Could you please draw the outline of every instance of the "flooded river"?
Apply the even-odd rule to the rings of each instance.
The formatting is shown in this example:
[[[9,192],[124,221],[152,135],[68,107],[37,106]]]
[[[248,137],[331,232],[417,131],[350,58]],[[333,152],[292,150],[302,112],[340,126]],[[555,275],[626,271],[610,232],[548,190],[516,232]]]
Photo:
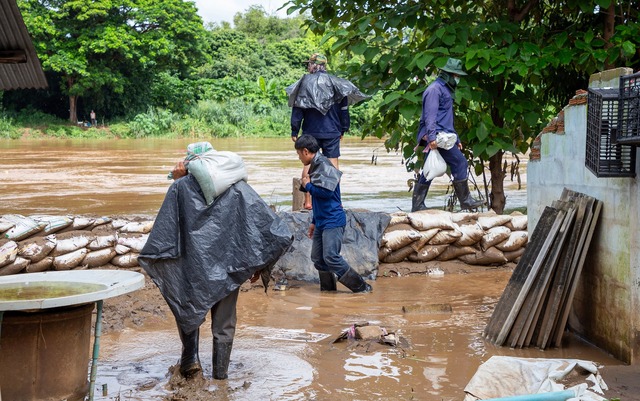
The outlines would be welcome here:
[[[343,286],[338,293],[321,293],[315,284],[302,283],[279,293],[270,289],[267,295],[256,289],[240,294],[238,308],[238,328],[227,382],[205,382],[213,400],[462,400],[464,387],[481,363],[493,355],[550,358],[581,358],[611,365],[620,363],[589,345],[568,336],[564,348],[541,351],[536,349],[518,350],[495,347],[483,340],[481,333],[511,274],[508,270],[498,269],[467,274],[427,275],[376,279],[371,294],[350,294]],[[183,159],[189,139],[172,140],[54,140],[0,141],[0,214],[156,215],[170,182],[166,176],[177,160]],[[159,400],[169,396],[168,367],[177,363],[181,349],[174,322],[169,313],[167,318],[103,335],[96,389],[97,400]],[[388,212],[410,209],[411,195],[406,184],[411,175],[405,171],[400,154],[386,152],[381,141],[346,138],[342,146],[343,198],[345,207]],[[289,138],[272,139],[212,139],[215,149],[238,152],[244,159],[249,173],[249,182],[264,199],[279,210],[290,210],[293,177],[298,177],[302,169]],[[407,340],[406,347],[371,346],[363,347],[347,343],[331,343],[340,333],[358,321],[377,324]],[[201,327],[201,356],[206,378],[211,378],[211,335],[208,322]],[[403,313],[402,308],[420,303],[450,305],[451,313]],[[442,176],[429,195],[428,206],[443,208],[448,179]],[[526,207],[526,190],[507,182],[508,207]]]

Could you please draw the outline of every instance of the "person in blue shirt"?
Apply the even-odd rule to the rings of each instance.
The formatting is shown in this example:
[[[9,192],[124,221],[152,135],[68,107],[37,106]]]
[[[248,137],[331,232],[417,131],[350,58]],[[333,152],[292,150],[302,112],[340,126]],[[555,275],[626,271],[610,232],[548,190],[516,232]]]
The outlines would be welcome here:
[[[328,111],[325,113],[315,108],[309,108],[293,107],[291,117],[291,139],[295,142],[298,137],[300,130],[302,130],[303,135],[311,135],[317,140],[324,156],[328,158],[335,167],[339,168],[338,159],[340,155],[340,142],[345,132],[349,131],[350,125],[350,117],[348,107],[348,99],[346,96],[329,107]],[[327,60],[325,56],[316,53],[304,62],[307,66],[307,70],[309,74],[326,74]],[[305,196],[304,209],[312,209],[312,203],[308,192]],[[302,175],[307,175],[307,168],[305,166]]]
[[[308,175],[304,175],[301,180],[302,184],[307,192],[311,194],[313,206],[312,219],[307,236],[312,239],[311,259],[319,273],[321,291],[336,291],[336,275],[338,281],[354,292],[370,292],[372,288],[346,261],[340,254],[343,236],[346,224],[346,214],[342,206],[340,188],[340,178],[342,173],[323,155],[319,153],[320,146],[315,138],[310,135],[301,135],[295,142],[294,146],[300,160],[304,166],[309,166]]]
[[[454,114],[453,107],[455,90],[461,76],[468,75],[463,71],[461,60],[450,58],[440,72],[436,80],[427,87],[422,96],[422,112],[417,135],[417,146],[425,146],[425,153],[432,149],[438,149],[443,158],[450,168],[453,179],[454,190],[460,202],[461,209],[475,209],[481,206],[484,201],[476,200],[471,196],[468,185],[468,163],[461,151],[462,145],[454,128]],[[418,181],[414,186],[412,200],[412,212],[426,209],[424,202],[432,181],[427,181],[423,173],[420,173]],[[438,133],[456,134],[456,144],[449,149],[438,148],[436,137]]]

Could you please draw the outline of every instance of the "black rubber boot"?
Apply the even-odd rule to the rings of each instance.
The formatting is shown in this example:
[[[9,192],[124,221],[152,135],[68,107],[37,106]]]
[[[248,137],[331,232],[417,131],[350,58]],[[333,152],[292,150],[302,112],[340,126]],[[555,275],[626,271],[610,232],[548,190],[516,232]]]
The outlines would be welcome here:
[[[198,354],[199,342],[199,329],[197,329],[191,333],[187,334],[182,331],[182,329],[178,328],[179,333],[182,344],[182,351],[180,363],[180,372],[183,377],[190,378],[202,370]]]
[[[475,209],[483,205],[484,203],[483,201],[474,199],[471,195],[468,185],[468,181],[466,179],[462,180],[453,181],[454,189],[457,197],[460,202],[460,207],[464,210]]]
[[[354,270],[351,267],[338,281],[355,293],[370,292],[372,291],[372,287]]]
[[[426,210],[427,208],[424,203],[430,186],[430,182],[426,183],[420,183],[416,182],[414,185],[412,199],[412,207],[411,212],[419,211],[422,210]]]
[[[320,285],[320,291],[336,291],[337,287],[336,286],[336,279],[335,275],[331,272],[327,271],[318,271],[319,275]]]
[[[213,378],[219,380],[223,380],[228,378],[228,374],[227,374],[230,361],[230,356],[232,348],[232,342],[213,342]]]

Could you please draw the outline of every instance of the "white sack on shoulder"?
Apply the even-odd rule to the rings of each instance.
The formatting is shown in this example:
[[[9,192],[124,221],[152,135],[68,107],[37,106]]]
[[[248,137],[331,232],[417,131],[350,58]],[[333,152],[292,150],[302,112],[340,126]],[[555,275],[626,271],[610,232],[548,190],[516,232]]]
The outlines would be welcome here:
[[[428,152],[423,168],[423,174],[426,180],[430,181],[445,174],[447,169],[446,163],[442,157],[437,149],[433,149]]]
[[[203,154],[188,163],[188,170],[197,180],[205,197],[207,204],[211,204],[216,198],[224,192],[232,185],[242,180],[246,181],[248,176],[243,159],[238,154],[227,151],[218,151],[212,150]]]

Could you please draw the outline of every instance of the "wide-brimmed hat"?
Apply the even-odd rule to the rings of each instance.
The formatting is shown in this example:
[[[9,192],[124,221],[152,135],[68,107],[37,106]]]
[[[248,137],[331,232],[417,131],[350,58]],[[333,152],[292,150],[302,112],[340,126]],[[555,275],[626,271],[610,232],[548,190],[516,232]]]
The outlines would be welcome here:
[[[447,72],[459,75],[469,75],[462,69],[463,65],[461,60],[453,58],[449,58],[446,63],[444,67],[441,69]]]
[[[312,54],[309,59],[304,61],[303,64],[308,64],[310,63],[320,65],[326,65],[327,63],[327,59],[324,55],[317,53]]]

